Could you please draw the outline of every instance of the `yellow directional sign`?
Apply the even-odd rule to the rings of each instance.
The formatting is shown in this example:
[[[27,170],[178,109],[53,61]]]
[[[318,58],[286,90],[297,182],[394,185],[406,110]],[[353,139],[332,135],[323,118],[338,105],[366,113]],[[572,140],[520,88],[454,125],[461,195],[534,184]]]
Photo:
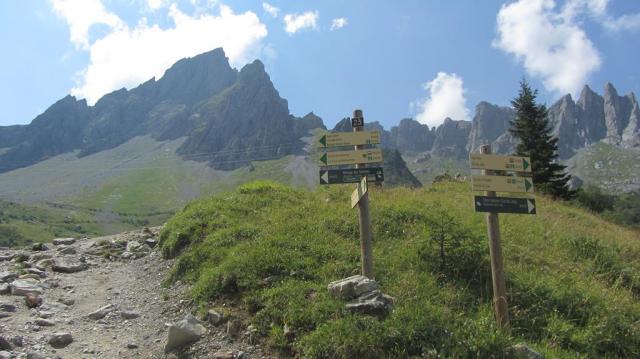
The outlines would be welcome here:
[[[470,158],[471,168],[474,169],[496,170],[507,171],[531,172],[531,162],[529,157],[505,156],[485,154],[470,154]]]
[[[368,149],[366,150],[343,151],[325,152],[319,160],[326,166],[356,164],[361,164],[381,162],[383,161],[381,149]]]
[[[351,196],[351,208],[354,208],[367,191],[367,177],[363,175],[361,182],[357,184],[357,188],[354,191]]]
[[[319,143],[324,147],[353,146],[357,145],[376,144],[380,144],[380,135],[378,131],[361,131],[357,132],[335,132],[322,134],[319,139]]]
[[[503,176],[472,175],[472,190],[477,191],[515,192],[533,192],[533,183],[531,179],[523,177]]]

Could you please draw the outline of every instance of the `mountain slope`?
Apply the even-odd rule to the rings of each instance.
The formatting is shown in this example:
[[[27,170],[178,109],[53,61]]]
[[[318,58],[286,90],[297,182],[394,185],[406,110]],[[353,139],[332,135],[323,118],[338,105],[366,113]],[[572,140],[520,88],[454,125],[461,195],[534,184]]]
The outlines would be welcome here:
[[[472,211],[470,183],[442,183],[418,190],[370,188],[371,210],[374,244],[374,272],[383,292],[395,297],[395,311],[385,319],[347,312],[343,302],[329,297],[327,284],[360,271],[357,214],[347,205],[351,187],[323,187],[311,192],[263,182],[243,186],[234,191],[191,203],[168,222],[160,236],[164,255],[177,257],[170,279],[192,284],[191,297],[204,308],[223,307],[235,318],[241,318],[243,326],[252,325],[258,336],[284,356],[293,355],[310,358],[344,358],[431,357],[464,358],[515,357],[508,354],[512,344],[524,342],[549,358],[628,358],[640,356],[640,244],[637,231],[626,230],[576,208],[538,196],[537,216],[502,215],[501,224],[512,330],[510,335],[497,330],[494,324],[485,217]],[[440,256],[438,237],[445,232],[444,258]]]

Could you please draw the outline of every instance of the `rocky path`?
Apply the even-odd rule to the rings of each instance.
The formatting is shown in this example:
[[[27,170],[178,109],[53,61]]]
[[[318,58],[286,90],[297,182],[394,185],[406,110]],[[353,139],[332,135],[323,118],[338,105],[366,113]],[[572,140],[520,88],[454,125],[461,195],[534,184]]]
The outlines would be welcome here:
[[[188,288],[179,284],[168,288],[161,285],[171,265],[170,261],[164,260],[155,247],[158,227],[106,237],[78,240],[55,240],[54,244],[36,245],[30,250],[0,250],[0,358],[265,358],[258,346],[247,344],[242,332],[227,334],[227,325],[213,312],[210,320],[194,318],[195,308],[185,296]],[[175,349],[166,355],[165,350],[168,344]]]

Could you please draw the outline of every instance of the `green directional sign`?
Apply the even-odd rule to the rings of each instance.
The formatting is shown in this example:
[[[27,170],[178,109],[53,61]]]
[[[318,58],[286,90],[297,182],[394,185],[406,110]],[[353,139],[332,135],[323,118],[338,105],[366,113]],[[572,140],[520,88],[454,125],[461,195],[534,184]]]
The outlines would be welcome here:
[[[502,176],[472,175],[472,190],[477,191],[515,192],[533,192],[533,183],[531,179],[526,177]]]
[[[523,214],[536,214],[536,203],[534,198],[518,198],[498,197],[476,196],[475,195],[474,200],[475,212],[482,212],[504,213]]]
[[[497,170],[504,171],[527,172],[531,172],[530,157],[507,156],[484,154],[470,154],[470,163],[472,169]]]
[[[357,183],[361,181],[362,177],[366,176],[368,182],[384,182],[384,173],[382,167],[366,167],[368,168],[348,169],[330,169],[332,170],[322,169],[319,171],[320,183],[322,185],[338,184],[353,183]]]
[[[326,152],[320,157],[320,161],[326,166],[357,164],[362,164],[383,162],[382,151],[379,149],[368,149],[366,150],[342,151]]]

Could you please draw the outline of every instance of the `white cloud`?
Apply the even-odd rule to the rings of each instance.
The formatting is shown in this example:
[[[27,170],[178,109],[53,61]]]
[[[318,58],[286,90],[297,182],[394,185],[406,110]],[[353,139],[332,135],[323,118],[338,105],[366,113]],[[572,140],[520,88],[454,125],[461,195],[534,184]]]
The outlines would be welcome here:
[[[557,10],[555,0],[519,0],[508,5],[503,5],[497,16],[498,37],[493,41],[493,46],[515,56],[524,66],[530,75],[541,79],[546,89],[562,94],[567,93],[576,94],[586,81],[591,73],[599,69],[601,62],[600,54],[575,19],[581,7],[597,13],[605,10],[600,0],[569,0],[563,9]]]
[[[609,30],[614,32],[625,31],[635,31],[640,30],[640,12],[635,14],[630,14],[624,15],[618,18],[607,17],[603,23],[604,27]]]
[[[280,9],[266,2],[263,2],[262,5],[263,8],[265,12],[266,12],[274,18],[276,18],[278,15],[280,11]]]
[[[454,120],[470,120],[469,110],[466,105],[465,91],[462,78],[454,73],[449,74],[444,72],[439,72],[435,79],[425,84],[424,88],[429,91],[428,97],[411,105],[415,108],[416,106],[420,112],[416,114],[415,119],[419,122],[427,125],[431,127],[440,125],[447,116]]]
[[[117,28],[91,44],[88,50],[90,54],[90,63],[80,74],[81,79],[76,87],[71,90],[71,94],[86,98],[93,105],[102,95],[120,88],[134,86],[153,77],[160,78],[166,69],[178,60],[185,57],[191,57],[218,47],[223,47],[233,66],[241,66],[258,56],[263,46],[262,41],[267,35],[267,27],[260,22],[255,13],[249,11],[241,14],[235,14],[230,7],[220,5],[219,15],[203,14],[191,16],[180,11],[174,3],[169,9],[169,16],[173,22],[173,27],[164,29],[154,24],[150,26],[144,18],[133,28],[124,25]]]
[[[317,20],[319,16],[318,11],[308,11],[301,14],[286,14],[284,17],[285,27],[285,31],[291,35],[301,30],[312,28],[313,29],[317,28]]]
[[[168,5],[170,0],[146,0],[146,3],[149,8],[150,9],[156,11],[154,10],[158,10]]]
[[[343,17],[339,17],[341,18],[336,18],[332,20],[332,23],[330,29],[331,31],[339,29],[347,25],[347,19]]]
[[[70,29],[70,41],[78,48],[87,49],[89,46],[89,31],[93,25],[102,24],[106,25],[112,29],[119,29],[125,26],[118,16],[106,10],[101,1],[102,0],[50,0],[55,13],[65,19]]]

